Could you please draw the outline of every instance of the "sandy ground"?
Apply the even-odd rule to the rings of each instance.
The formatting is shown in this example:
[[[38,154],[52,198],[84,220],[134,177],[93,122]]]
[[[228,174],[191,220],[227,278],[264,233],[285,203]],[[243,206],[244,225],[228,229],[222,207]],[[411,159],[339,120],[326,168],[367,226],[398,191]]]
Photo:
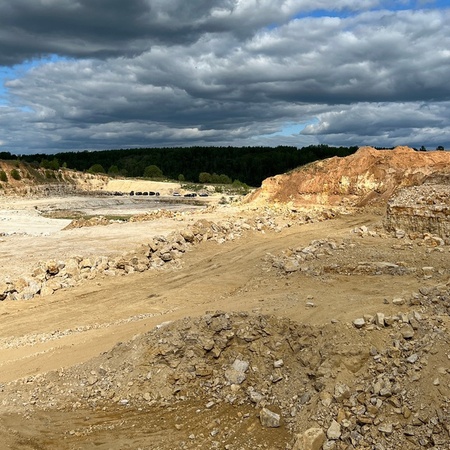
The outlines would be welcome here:
[[[50,297],[28,301],[0,302],[0,384],[21,378],[73,366],[109,350],[119,341],[125,341],[162,323],[189,316],[199,316],[208,311],[253,311],[272,314],[311,324],[350,323],[353,319],[382,310],[386,315],[396,313],[402,308],[391,304],[392,298],[410,295],[422,286],[448,280],[448,253],[427,253],[426,248],[417,247],[413,253],[403,249],[393,250],[398,242],[394,238],[358,237],[352,231],[355,227],[365,225],[372,229],[380,226],[382,211],[367,211],[318,223],[294,225],[279,232],[248,232],[244,238],[219,245],[215,242],[203,242],[184,255],[182,269],[144,272],[120,277],[94,279],[69,290],[59,291]],[[68,221],[42,218],[34,207],[43,208],[42,202],[22,202],[23,209],[1,206],[1,224],[20,233],[2,236],[0,243],[0,267],[3,277],[25,271],[38,261],[75,254],[104,254],[121,252],[143,242],[150,236],[181,228],[201,217],[202,212],[187,212],[176,219],[85,228],[61,231]],[[83,421],[88,413],[81,411],[65,417],[53,410],[25,419],[21,416],[0,416],[0,435],[7,436],[4,448],[33,449],[99,448],[105,449],[144,448],[176,448],[169,425],[150,429],[151,420],[138,415],[130,420],[133,426],[148,427],[146,436],[136,437],[130,429],[108,435],[105,430],[97,433],[98,441],[60,441],[72,427],[67,421]],[[348,252],[342,258],[399,262],[420,267],[425,265],[443,269],[441,273],[426,281],[414,274],[394,278],[390,275],[368,276],[331,274],[327,276],[280,275],[267,261],[267,254],[277,255],[290,248],[307,246],[313,239],[349,240]],[[235,208],[225,207],[207,215],[209,219],[219,219],[238,214]],[[92,420],[117,422],[126,418],[113,416],[103,417],[98,413]],[[175,412],[159,412],[158,416],[171,423]],[[287,438],[283,431],[276,431],[280,445],[283,449]],[[193,427],[199,427],[203,419],[199,416]]]
[[[0,279],[13,278],[23,274],[29,274],[38,262],[56,258],[62,260],[78,255],[84,256],[115,255],[133,249],[151,236],[168,234],[172,231],[180,229],[197,219],[196,210],[202,216],[214,218],[223,215],[227,211],[204,215],[205,206],[217,203],[218,197],[211,197],[197,201],[203,202],[204,206],[199,206],[188,201],[181,203],[168,203],[173,199],[166,197],[156,200],[150,198],[110,197],[53,197],[36,199],[16,199],[12,201],[4,198],[0,201]],[[175,220],[162,219],[149,222],[114,223],[107,227],[89,227],[63,230],[71,223],[72,219],[57,219],[46,217],[57,212],[63,215],[77,213],[92,216],[111,216],[124,217],[143,214],[159,209],[164,209],[180,212]]]
[[[349,321],[366,313],[376,313],[385,299],[400,296],[420,286],[420,280],[402,277],[393,285],[387,282],[390,277],[379,276],[364,284],[364,276],[347,277],[341,276],[322,278],[278,277],[264,261],[268,253],[276,254],[293,247],[306,246],[317,237],[348,237],[352,228],[360,224],[369,224],[379,217],[361,216],[344,218],[320,223],[292,227],[280,233],[253,233],[244,239],[219,245],[214,242],[205,242],[185,255],[182,269],[177,271],[148,272],[121,277],[95,280],[46,298],[20,302],[5,302],[1,303],[2,323],[0,338],[5,342],[19,336],[48,334],[58,331],[80,328],[85,331],[72,333],[42,345],[24,345],[19,348],[0,350],[0,379],[4,381],[76,364],[112,347],[118,341],[131,338],[134,334],[148,330],[162,322],[190,315],[200,315],[212,310],[257,310],[264,313],[273,313],[310,323],[328,323],[333,319]],[[138,228],[117,226],[85,228],[67,235],[57,254],[72,251],[80,252],[89,244],[89,252],[110,249],[120,250],[139,241],[137,237],[125,241],[122,237],[141,232],[162,231],[163,224],[156,228],[154,224],[138,224]],[[16,259],[20,253],[23,259],[31,244],[25,237],[15,242]],[[315,298],[316,308],[307,308],[307,302]],[[146,318],[126,323],[130,319],[141,315]],[[29,257],[36,259],[42,254],[38,250]],[[183,223],[174,223],[174,227],[181,227]]]

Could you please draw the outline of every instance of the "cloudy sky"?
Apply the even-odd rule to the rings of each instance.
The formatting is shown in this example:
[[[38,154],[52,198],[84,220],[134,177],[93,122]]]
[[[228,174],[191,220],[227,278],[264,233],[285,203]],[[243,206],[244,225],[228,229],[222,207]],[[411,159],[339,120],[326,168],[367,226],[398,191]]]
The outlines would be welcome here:
[[[396,146],[405,145],[433,149],[440,144],[450,149],[450,8],[447,0],[42,0],[0,0],[0,150],[20,154],[71,150],[163,146],[219,145],[293,145],[299,147],[311,144]]]

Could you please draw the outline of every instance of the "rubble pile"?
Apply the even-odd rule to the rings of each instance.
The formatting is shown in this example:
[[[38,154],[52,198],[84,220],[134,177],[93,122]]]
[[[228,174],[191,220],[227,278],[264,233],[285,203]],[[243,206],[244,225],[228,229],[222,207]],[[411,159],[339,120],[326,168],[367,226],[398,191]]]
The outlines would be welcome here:
[[[414,275],[420,278],[442,277],[449,273],[445,256],[450,250],[443,239],[436,235],[425,233],[412,239],[404,233],[398,233],[393,235],[387,234],[381,230],[372,230],[365,226],[353,228],[349,237],[338,240],[325,238],[312,240],[309,245],[289,248],[277,255],[267,254],[265,260],[270,267],[275,269],[282,275],[297,273],[308,276],[341,275]],[[380,239],[387,242],[391,241],[390,251],[384,253],[380,250],[369,256],[365,250],[364,240],[374,244]],[[423,255],[423,258],[415,258],[413,254]],[[430,265],[424,265],[424,260],[428,260]],[[432,260],[437,266],[431,265]]]
[[[178,211],[174,211],[165,209],[158,209],[156,210],[149,211],[143,214],[136,214],[129,217],[111,218],[103,216],[97,216],[86,218],[78,218],[71,221],[72,222],[63,229],[67,230],[77,228],[97,226],[105,226],[120,222],[144,222],[156,220],[164,218],[169,219],[175,219],[185,214]]]
[[[274,211],[268,210],[252,218],[241,217],[232,221],[225,220],[217,223],[204,219],[197,220],[194,224],[179,232],[173,232],[166,236],[160,235],[151,237],[137,249],[117,256],[86,256],[76,255],[66,261],[52,260],[39,263],[31,273],[14,280],[8,278],[0,279],[0,301],[7,300],[29,300],[37,296],[45,296],[50,295],[59,290],[72,287],[86,280],[92,280],[99,276],[116,276],[145,271],[151,269],[176,268],[180,266],[182,255],[194,245],[206,241],[214,241],[220,244],[233,240],[241,238],[244,233],[250,231],[258,232],[277,231],[295,224],[311,223],[334,218],[336,214],[331,210],[321,210],[304,214],[286,213],[280,216]],[[172,212],[157,211],[153,213],[148,213],[148,217],[160,218]],[[98,218],[94,224],[99,225],[105,225],[110,223],[108,219]],[[134,220],[146,220],[137,218]]]
[[[437,235],[448,244],[450,243],[450,182],[446,184],[425,184],[402,189],[390,199],[387,205],[386,216],[384,221],[384,225],[387,231],[398,234],[405,233],[412,239],[419,238],[427,233]]]
[[[26,410],[54,408],[138,408],[142,410],[158,405],[181,409],[190,401],[201,402],[206,409],[222,408],[225,404],[250,406],[263,428],[285,427],[292,435],[291,448],[336,450],[354,448],[383,450],[429,448],[444,449],[450,445],[450,370],[448,365],[450,336],[442,318],[432,306],[446,301],[447,321],[450,291],[447,285],[422,293],[414,293],[409,301],[410,311],[406,314],[400,314],[391,321],[379,314],[372,322],[361,327],[336,323],[320,327],[295,323],[287,319],[253,313],[235,313],[211,312],[199,318],[186,318],[176,322],[162,324],[151,332],[136,337],[128,343],[119,343],[109,352],[79,366],[18,381],[5,386],[12,405],[20,405]],[[308,436],[319,433],[321,445],[306,444]],[[223,432],[218,425],[216,432],[209,435],[211,448]]]
[[[60,289],[72,287],[87,279],[91,280],[99,276],[114,276],[146,271],[150,269],[158,269],[168,264],[173,267],[179,265],[181,256],[194,244],[206,240],[215,240],[220,243],[238,236],[244,227],[242,223],[237,224],[238,230],[230,223],[217,224],[204,220],[199,220],[191,227],[179,233],[173,232],[167,236],[156,236],[150,239],[138,249],[115,257],[107,256],[97,256],[91,257],[75,256],[66,261],[47,261],[39,264],[34,270],[31,275],[22,277],[14,281],[4,280],[0,285],[0,300],[28,300],[37,295],[46,296]]]

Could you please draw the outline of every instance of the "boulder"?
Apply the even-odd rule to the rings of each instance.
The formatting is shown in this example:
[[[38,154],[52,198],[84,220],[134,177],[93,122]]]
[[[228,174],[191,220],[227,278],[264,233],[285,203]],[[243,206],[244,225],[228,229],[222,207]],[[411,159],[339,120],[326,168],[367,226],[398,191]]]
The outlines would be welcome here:
[[[326,436],[324,432],[321,428],[310,428],[302,434],[298,435],[295,443],[292,450],[321,450],[323,445],[326,440]]]

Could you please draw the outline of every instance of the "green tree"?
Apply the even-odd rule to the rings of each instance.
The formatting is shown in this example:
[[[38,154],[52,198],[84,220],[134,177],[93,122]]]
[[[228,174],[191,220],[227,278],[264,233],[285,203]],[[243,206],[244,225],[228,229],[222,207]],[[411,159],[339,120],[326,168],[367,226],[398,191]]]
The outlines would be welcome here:
[[[16,169],[12,169],[10,173],[13,179],[17,180],[21,180],[22,176],[21,178],[20,172]]]
[[[48,169],[50,163],[48,159],[42,159],[40,163],[40,167],[46,169]]]
[[[158,166],[154,165],[150,165],[145,168],[143,177],[144,176],[146,178],[161,178],[163,177],[163,173],[161,169]]]
[[[219,175],[219,183],[222,184],[231,184],[232,182],[231,178],[224,174],[220,174],[222,175]]]
[[[199,178],[198,178],[200,183],[211,183],[212,181],[212,177],[210,173],[206,172],[202,172],[199,174]]]
[[[100,164],[94,164],[88,169],[88,173],[94,174],[99,173],[105,173],[105,171],[102,165]]]
[[[178,177],[178,181],[183,182],[185,181],[185,176],[183,174],[179,174]]]
[[[8,178],[6,172],[4,170],[0,170],[0,181],[5,182],[9,181],[8,180]]]
[[[436,150],[440,151],[444,151],[444,147],[442,146],[437,146]]]
[[[61,167],[60,166],[58,159],[56,157],[49,161],[47,166],[46,168],[53,170],[57,170]]]
[[[221,176],[215,173],[213,173],[211,177],[211,183],[216,184],[221,184],[220,177]]]
[[[112,176],[116,176],[119,175],[119,170],[117,165],[111,165],[109,169],[108,170],[108,174]]]

